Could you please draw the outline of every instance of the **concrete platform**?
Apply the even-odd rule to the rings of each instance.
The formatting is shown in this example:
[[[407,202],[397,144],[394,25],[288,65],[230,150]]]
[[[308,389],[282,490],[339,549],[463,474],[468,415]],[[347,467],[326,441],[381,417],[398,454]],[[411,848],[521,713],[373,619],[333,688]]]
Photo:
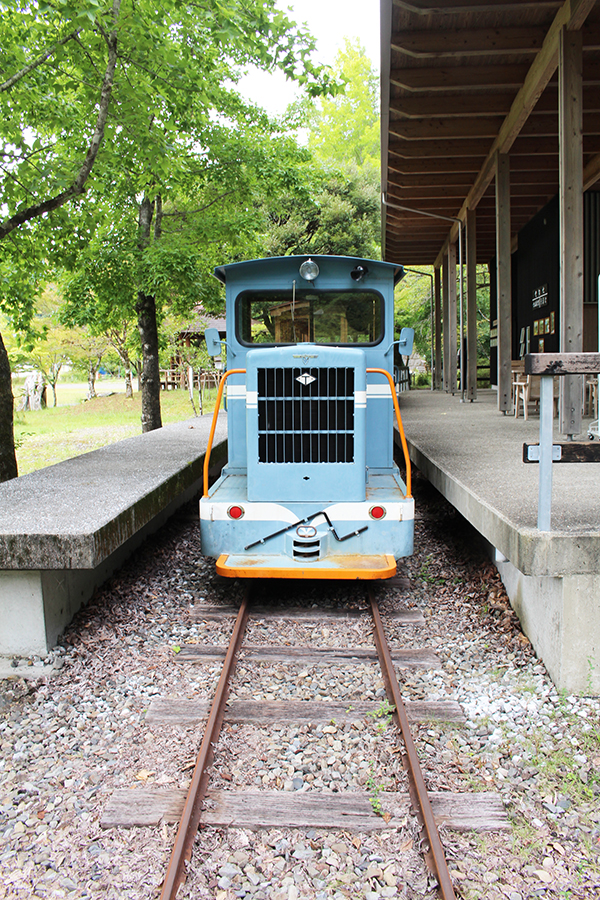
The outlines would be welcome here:
[[[524,630],[560,690],[600,694],[600,464],[557,464],[553,465],[552,532],[540,533],[537,529],[538,466],[522,463],[522,444],[539,440],[539,416],[530,416],[528,422],[498,413],[494,391],[482,391],[474,403],[460,403],[460,396],[428,391],[414,391],[400,394],[401,410],[412,461],[436,488],[441,492],[496,550],[496,562],[511,601]]]
[[[110,576],[149,534],[155,531],[183,504],[201,492],[204,457],[212,416],[206,415],[119,442],[0,485],[0,655],[46,655],[79,608],[89,600],[95,588]],[[222,464],[226,454],[226,414],[221,413],[210,466]]]

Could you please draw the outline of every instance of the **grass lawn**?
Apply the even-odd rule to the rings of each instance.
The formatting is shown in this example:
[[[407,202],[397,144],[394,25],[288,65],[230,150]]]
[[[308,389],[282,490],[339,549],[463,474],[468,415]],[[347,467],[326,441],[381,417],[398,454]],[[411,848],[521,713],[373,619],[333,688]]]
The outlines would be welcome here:
[[[57,390],[58,406],[36,411],[15,412],[15,439],[17,446],[18,472],[22,475],[141,433],[141,395],[135,391],[133,399],[125,400],[123,382],[97,382],[98,397],[86,402],[87,384],[59,384]],[[187,390],[161,392],[161,404],[163,424],[190,419],[194,414]],[[212,412],[216,395],[214,390],[205,400],[203,413]],[[19,396],[19,388],[15,384],[15,397]],[[194,401],[198,410],[197,392]],[[48,398],[52,403],[52,395],[50,390]]]

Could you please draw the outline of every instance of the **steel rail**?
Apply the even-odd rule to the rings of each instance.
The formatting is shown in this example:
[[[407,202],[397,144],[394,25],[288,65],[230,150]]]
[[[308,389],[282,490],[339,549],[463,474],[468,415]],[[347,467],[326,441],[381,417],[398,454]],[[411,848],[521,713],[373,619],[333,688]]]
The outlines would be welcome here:
[[[451,878],[431,806],[410,728],[391,654],[385,635],[378,604],[373,592],[370,588],[368,593],[374,625],[374,635],[384,679],[389,697],[395,707],[397,717],[405,747],[404,763],[409,776],[411,799],[418,809],[429,844],[428,861],[437,878],[440,896],[445,900],[456,900]]]
[[[186,865],[190,860],[202,813],[202,805],[208,784],[208,768],[211,764],[223,722],[225,705],[228,697],[230,681],[234,671],[238,654],[244,635],[248,616],[249,590],[246,589],[237,617],[210,712],[185,803],[180,823],[160,896],[161,900],[175,900],[179,888],[185,879]]]

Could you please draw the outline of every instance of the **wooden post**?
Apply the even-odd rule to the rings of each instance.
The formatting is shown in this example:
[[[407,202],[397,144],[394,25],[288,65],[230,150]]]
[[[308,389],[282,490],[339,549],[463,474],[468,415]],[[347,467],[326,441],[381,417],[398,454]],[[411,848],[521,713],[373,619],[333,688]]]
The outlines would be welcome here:
[[[467,357],[468,363],[466,383],[467,399],[474,401],[477,397],[477,295],[476,272],[476,211],[469,209],[466,216],[467,270]]]
[[[448,248],[448,342],[449,364],[448,368],[449,386],[449,390],[453,395],[457,390],[457,261],[456,244],[451,243]]]
[[[582,352],[583,308],[583,167],[582,142],[582,31],[567,31],[564,27],[560,33],[559,50],[559,197],[560,219],[560,352]],[[559,430],[570,438],[582,430],[582,385],[580,376],[566,376],[561,382]]]
[[[511,411],[512,320],[511,313],[511,249],[510,172],[508,155],[498,153],[496,159],[496,206],[497,290],[497,316],[498,326],[497,347],[498,369],[497,377],[498,397],[498,409],[505,414]]]
[[[439,267],[434,269],[434,292],[435,302],[434,310],[435,332],[434,374],[434,389],[440,390],[442,385],[442,330],[441,307],[442,298],[441,271]]]
[[[449,274],[448,257],[446,253],[443,258],[442,273],[442,304],[443,326],[443,388],[447,393],[449,390],[449,361],[450,357],[449,344]]]

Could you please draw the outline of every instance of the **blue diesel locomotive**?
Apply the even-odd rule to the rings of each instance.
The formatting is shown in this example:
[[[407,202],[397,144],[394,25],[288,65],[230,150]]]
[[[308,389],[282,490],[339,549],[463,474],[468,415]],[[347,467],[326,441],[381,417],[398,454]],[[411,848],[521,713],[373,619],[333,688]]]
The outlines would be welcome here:
[[[412,331],[404,328],[399,342],[394,340],[394,286],[404,275],[402,267],[379,261],[330,256],[295,256],[247,261],[216,268],[215,274],[226,286],[227,370],[221,381],[205,465],[205,489],[200,504],[202,553],[216,558],[218,574],[233,577],[384,579],[396,574],[396,559],[413,553],[414,505],[410,489],[410,467],[392,375],[394,345],[405,355],[412,351]],[[216,483],[208,489],[209,456],[223,386],[227,385],[228,461]],[[407,469],[406,485],[393,459],[394,410],[402,441]],[[222,348],[217,330],[209,329],[206,334],[208,352],[218,356]]]

